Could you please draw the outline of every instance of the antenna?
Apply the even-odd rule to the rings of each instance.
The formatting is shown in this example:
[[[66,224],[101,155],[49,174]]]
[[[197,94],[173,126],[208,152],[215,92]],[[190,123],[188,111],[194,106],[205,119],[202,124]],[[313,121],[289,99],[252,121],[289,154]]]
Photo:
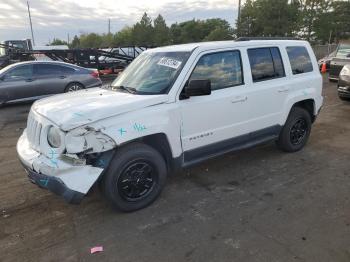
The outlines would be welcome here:
[[[27,5],[29,18],[30,25],[32,38],[33,46],[35,46],[35,42],[34,37],[32,23],[30,9],[29,5],[29,1],[27,1]]]

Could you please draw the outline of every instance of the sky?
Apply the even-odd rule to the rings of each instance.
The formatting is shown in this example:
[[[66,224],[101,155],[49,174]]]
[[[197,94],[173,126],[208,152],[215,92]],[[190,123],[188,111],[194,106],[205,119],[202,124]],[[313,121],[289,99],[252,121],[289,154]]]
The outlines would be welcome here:
[[[32,17],[35,45],[44,45],[56,38],[67,40],[69,33],[71,40],[74,35],[93,32],[100,33],[107,33],[108,29],[108,18],[111,18],[111,32],[113,33],[130,24],[130,26],[139,21],[145,11],[154,19],[159,13],[164,17],[168,25],[170,25],[175,22],[180,22],[192,19],[220,18],[225,19],[232,25],[233,25],[237,17],[238,0],[131,0],[29,0],[30,8]],[[0,0],[0,41],[31,38],[26,0]]]

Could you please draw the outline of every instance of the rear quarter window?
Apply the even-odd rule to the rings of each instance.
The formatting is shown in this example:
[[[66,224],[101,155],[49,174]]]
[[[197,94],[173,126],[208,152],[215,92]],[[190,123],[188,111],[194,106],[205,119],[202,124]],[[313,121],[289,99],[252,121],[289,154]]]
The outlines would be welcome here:
[[[293,74],[295,74],[293,75],[305,73],[314,71],[313,70],[313,68],[311,60],[309,54],[307,50],[304,46],[292,46],[286,48]]]

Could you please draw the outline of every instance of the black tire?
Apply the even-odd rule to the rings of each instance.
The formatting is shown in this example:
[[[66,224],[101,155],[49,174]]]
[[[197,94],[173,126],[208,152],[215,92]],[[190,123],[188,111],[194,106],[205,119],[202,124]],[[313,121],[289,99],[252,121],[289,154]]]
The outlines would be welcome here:
[[[277,146],[282,150],[288,152],[295,152],[301,150],[306,144],[310,134],[311,130],[312,123],[310,113],[304,109],[299,107],[293,107],[291,110],[286,122],[280,133],[279,137],[277,141]]]
[[[166,182],[167,172],[166,164],[161,154],[150,146],[139,143],[133,143],[119,149],[110,164],[104,176],[102,182],[102,189],[106,197],[113,206],[121,211],[130,212],[143,208],[153,203],[160,193]]]
[[[85,88],[82,84],[75,82],[73,83],[71,83],[67,85],[65,89],[65,93],[70,92],[72,92],[84,89]]]
[[[340,99],[344,101],[350,101],[350,98],[345,97],[341,96],[339,96],[339,100]]]

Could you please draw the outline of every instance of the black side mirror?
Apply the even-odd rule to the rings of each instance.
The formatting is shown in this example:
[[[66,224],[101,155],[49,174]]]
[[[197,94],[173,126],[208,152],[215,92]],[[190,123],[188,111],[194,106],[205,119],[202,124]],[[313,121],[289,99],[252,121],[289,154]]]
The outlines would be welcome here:
[[[185,88],[185,94],[187,97],[196,96],[210,95],[211,93],[211,81],[209,80],[191,80]]]

